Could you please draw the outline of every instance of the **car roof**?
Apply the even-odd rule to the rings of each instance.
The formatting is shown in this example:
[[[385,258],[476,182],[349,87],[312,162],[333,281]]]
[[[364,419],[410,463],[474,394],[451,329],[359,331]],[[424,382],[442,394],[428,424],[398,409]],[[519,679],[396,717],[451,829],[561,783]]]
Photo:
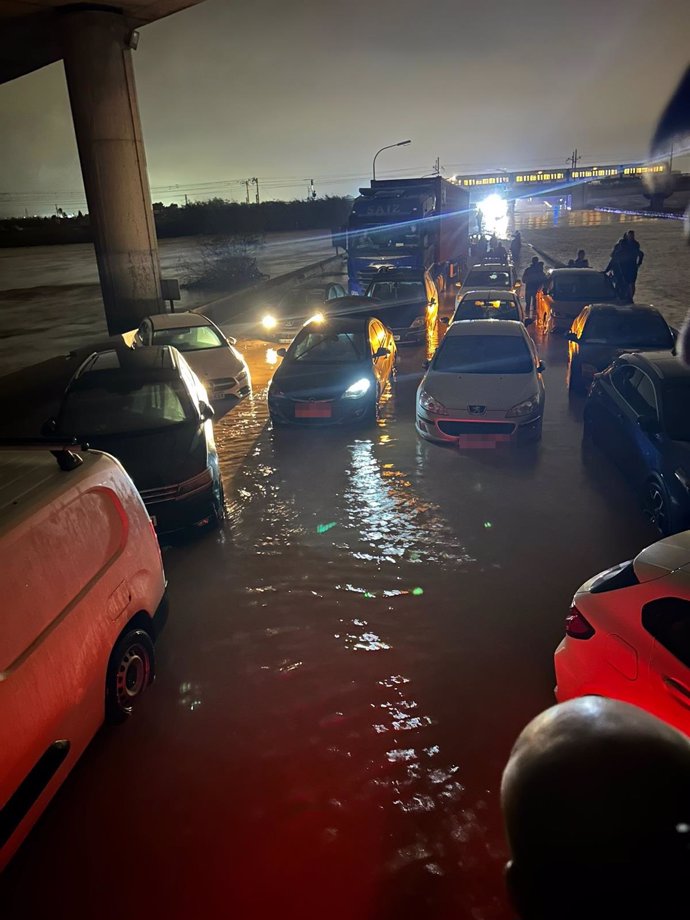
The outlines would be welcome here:
[[[197,313],[182,311],[183,312],[155,314],[146,317],[152,324],[154,329],[166,329],[183,328],[214,325],[207,317]]]
[[[627,314],[638,312],[642,313],[651,311],[657,314],[661,313],[657,308],[650,304],[641,304],[637,303],[631,304],[601,303],[589,304],[591,312],[601,312]]]
[[[660,379],[668,379],[677,378],[686,379],[690,378],[690,366],[687,365],[671,352],[667,351],[647,351],[624,354],[620,357],[631,363],[639,365],[646,370],[651,371]]]
[[[179,376],[179,356],[177,350],[169,346],[151,346],[133,349],[123,346],[91,354],[80,366],[73,377],[72,383],[95,374],[116,372],[129,373],[136,377],[149,375],[159,379],[171,379]]]
[[[510,270],[510,266],[504,263],[496,262],[484,262],[482,263],[478,263],[472,266],[471,271],[476,269],[493,271],[497,270],[506,271],[506,272]]]
[[[382,268],[371,278],[370,285],[379,281],[414,280],[423,280],[426,273],[425,269],[395,268],[388,269]]]
[[[462,320],[454,322],[449,326],[445,337],[467,335],[496,335],[525,337],[524,324],[516,320],[490,319],[475,319],[473,320]]]
[[[517,301],[516,295],[511,291],[503,289],[472,289],[462,293],[461,301],[475,297],[476,299],[489,300],[493,299],[500,300],[512,299],[513,301]]]
[[[317,331],[321,329],[328,329],[334,332],[361,332],[365,331],[370,320],[375,318],[367,314],[354,314],[356,315],[338,316],[334,316],[326,315],[324,319],[313,323],[313,326]],[[305,328],[312,325],[310,320],[301,328]],[[340,301],[346,298],[339,298]]]
[[[588,275],[592,276],[595,275],[600,276],[603,274],[600,270],[589,268],[578,268],[565,267],[561,268],[553,268],[548,271],[551,276],[562,277],[572,276],[573,277],[582,277]]]

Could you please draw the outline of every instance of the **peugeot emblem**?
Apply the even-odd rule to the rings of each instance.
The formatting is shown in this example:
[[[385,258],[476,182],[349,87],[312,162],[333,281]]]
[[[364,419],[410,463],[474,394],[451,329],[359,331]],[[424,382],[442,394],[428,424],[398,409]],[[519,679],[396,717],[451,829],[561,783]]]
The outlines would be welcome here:
[[[470,414],[475,416],[484,414],[486,410],[486,406],[476,405],[468,405],[468,409]]]

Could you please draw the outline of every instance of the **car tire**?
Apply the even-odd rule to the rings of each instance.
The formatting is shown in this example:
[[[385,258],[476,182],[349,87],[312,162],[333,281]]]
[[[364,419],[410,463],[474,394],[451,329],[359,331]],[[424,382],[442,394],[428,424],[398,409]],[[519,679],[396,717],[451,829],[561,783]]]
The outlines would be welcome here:
[[[643,503],[643,508],[645,515],[661,536],[667,536],[674,532],[671,510],[665,487],[658,479],[652,478],[645,483],[642,499]]]
[[[146,689],[153,681],[155,674],[155,654],[153,642],[149,634],[141,628],[133,628],[124,633],[114,647],[109,660],[106,677],[105,708],[105,715],[108,722],[116,724],[126,721],[131,715]]]
[[[219,480],[218,494],[214,495],[212,515],[207,528],[214,529],[221,527],[226,518],[225,497],[222,481]]]
[[[583,377],[581,368],[579,364],[571,361],[568,372],[568,388],[571,393],[580,394],[585,394],[587,388]]]

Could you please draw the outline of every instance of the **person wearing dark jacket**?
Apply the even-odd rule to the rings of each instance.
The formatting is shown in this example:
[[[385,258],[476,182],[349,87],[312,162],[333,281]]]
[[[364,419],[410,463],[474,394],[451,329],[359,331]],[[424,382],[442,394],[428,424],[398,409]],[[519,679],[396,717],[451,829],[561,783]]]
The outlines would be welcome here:
[[[525,309],[527,315],[531,315],[533,305],[536,310],[536,295],[541,283],[541,277],[542,273],[539,267],[539,261],[537,256],[534,256],[529,266],[525,270],[522,277],[522,281],[525,286]]]
[[[569,260],[568,267],[581,268],[589,268],[589,262],[585,255],[585,249],[580,249],[577,253],[577,258],[573,260]]]

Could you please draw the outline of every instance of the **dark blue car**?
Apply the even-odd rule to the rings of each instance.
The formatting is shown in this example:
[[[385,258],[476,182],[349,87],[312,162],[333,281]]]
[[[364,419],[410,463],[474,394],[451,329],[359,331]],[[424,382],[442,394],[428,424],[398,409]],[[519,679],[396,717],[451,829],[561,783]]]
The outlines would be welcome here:
[[[665,535],[690,528],[690,368],[669,352],[648,352],[622,355],[604,372],[596,375],[584,411],[585,436],[591,438],[621,469],[640,494],[645,512],[660,532]]]

